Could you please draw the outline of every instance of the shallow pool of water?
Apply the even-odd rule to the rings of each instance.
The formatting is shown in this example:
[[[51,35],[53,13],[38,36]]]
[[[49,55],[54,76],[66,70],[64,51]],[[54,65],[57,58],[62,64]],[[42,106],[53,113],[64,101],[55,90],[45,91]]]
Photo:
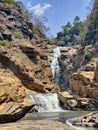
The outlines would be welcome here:
[[[62,120],[63,122],[70,118],[78,117],[86,114],[90,112],[84,111],[59,111],[57,112],[44,112],[32,113],[28,113],[23,119],[38,120],[50,119],[55,120]]]
[[[68,112],[64,111],[59,112],[61,111],[57,112],[46,112],[32,113],[27,114],[23,119],[24,120],[54,120],[59,121],[66,124],[66,121],[71,118],[73,118],[85,115],[86,114],[90,112],[88,111],[66,111]],[[71,127],[74,127],[74,129],[81,130],[98,130],[98,129],[90,128],[85,128],[73,126]],[[70,123],[70,122],[67,122],[70,126],[72,125]]]

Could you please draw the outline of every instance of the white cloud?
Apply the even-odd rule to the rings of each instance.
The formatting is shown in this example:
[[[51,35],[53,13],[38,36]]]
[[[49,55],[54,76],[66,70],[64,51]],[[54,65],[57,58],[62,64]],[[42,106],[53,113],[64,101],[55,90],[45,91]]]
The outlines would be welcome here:
[[[43,15],[48,8],[52,7],[52,5],[50,4],[45,4],[43,5],[39,4],[32,6],[30,2],[28,2],[28,6],[27,4],[29,10],[34,12],[35,15],[39,16]]]

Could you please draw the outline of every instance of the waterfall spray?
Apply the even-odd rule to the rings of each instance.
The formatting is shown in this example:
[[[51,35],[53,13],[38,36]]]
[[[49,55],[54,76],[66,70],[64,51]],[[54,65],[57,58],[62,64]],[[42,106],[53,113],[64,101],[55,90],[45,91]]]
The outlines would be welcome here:
[[[53,111],[51,112],[57,111],[61,111],[62,109],[59,105],[59,101],[56,93],[52,94],[44,94],[38,93],[40,94],[29,94],[29,98],[33,100],[37,103],[36,108],[39,112],[46,112],[47,111],[48,112]]]
[[[57,47],[53,49],[53,53],[52,56],[53,54],[53,59],[51,63],[50,64],[52,69],[52,73],[57,85],[59,85],[59,81],[61,69],[59,63],[58,59],[61,54],[60,47]]]

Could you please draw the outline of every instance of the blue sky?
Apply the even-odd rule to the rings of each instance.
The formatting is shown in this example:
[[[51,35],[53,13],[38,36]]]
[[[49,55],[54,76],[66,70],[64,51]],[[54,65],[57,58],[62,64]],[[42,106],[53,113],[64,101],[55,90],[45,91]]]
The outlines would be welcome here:
[[[56,36],[56,33],[60,31],[61,30],[61,26],[66,24],[69,20],[72,23],[75,16],[79,16],[83,22],[84,18],[85,19],[88,14],[89,10],[87,10],[87,8],[90,4],[90,1],[92,0],[21,0],[27,8],[31,11],[36,15],[39,17],[41,17],[45,16],[48,20],[47,25],[50,29],[49,33],[54,36]]]

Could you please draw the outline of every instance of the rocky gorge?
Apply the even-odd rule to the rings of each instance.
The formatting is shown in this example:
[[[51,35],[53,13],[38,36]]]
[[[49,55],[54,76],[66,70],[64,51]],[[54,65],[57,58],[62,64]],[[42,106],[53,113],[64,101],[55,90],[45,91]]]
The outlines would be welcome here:
[[[52,92],[56,92],[57,90],[56,85],[55,85],[50,66],[48,63],[48,59],[46,54],[40,44],[41,40],[44,42],[44,41],[49,42],[48,39],[47,41],[44,35],[43,38],[40,32],[34,36],[33,37],[32,23],[29,22],[27,17],[22,15],[22,12],[25,16],[25,12],[23,12],[22,7],[20,3],[20,5],[16,2],[11,4],[11,5],[3,1],[0,1],[0,74],[1,74],[0,78],[0,82],[1,86],[0,89],[0,123],[15,121],[23,117],[31,108],[35,106],[36,103],[27,98],[27,93],[31,91],[30,90],[32,91],[44,93]]]
[[[52,43],[50,41],[39,29],[36,30],[34,26],[30,20],[29,17],[21,3],[15,2],[11,4],[5,2],[5,0],[1,0],[0,3],[0,72],[1,76],[0,77],[0,130],[42,130],[46,129],[47,130],[73,130],[73,128],[60,122],[51,120],[37,120],[39,121],[31,120],[18,120],[25,116],[26,113],[35,111],[35,107],[37,103],[29,98],[28,94],[50,94],[54,93],[58,94],[58,98],[63,107],[64,110],[97,110],[98,108],[98,62],[96,65],[98,54],[98,48],[97,44],[93,47],[89,45],[85,46],[73,46],[62,48],[60,53],[58,50],[59,56],[56,53],[56,49],[56,48],[60,48],[50,44]],[[50,57],[51,61],[49,62],[49,53],[55,49],[54,53],[55,53],[56,68],[54,68],[54,76],[51,67],[51,62],[54,56]],[[91,114],[90,118],[91,122],[95,122],[95,124],[90,125],[98,127],[97,112]],[[80,125],[82,124],[82,120],[81,122],[78,120],[72,124],[77,124],[76,122]],[[89,122],[87,119],[84,126]],[[89,119],[89,114],[85,117]],[[12,123],[7,124],[8,122],[16,122]],[[54,106],[54,101],[52,105]],[[92,119],[93,116],[95,120]],[[5,124],[1,124],[2,123],[7,123]],[[51,129],[51,125],[53,126]]]

